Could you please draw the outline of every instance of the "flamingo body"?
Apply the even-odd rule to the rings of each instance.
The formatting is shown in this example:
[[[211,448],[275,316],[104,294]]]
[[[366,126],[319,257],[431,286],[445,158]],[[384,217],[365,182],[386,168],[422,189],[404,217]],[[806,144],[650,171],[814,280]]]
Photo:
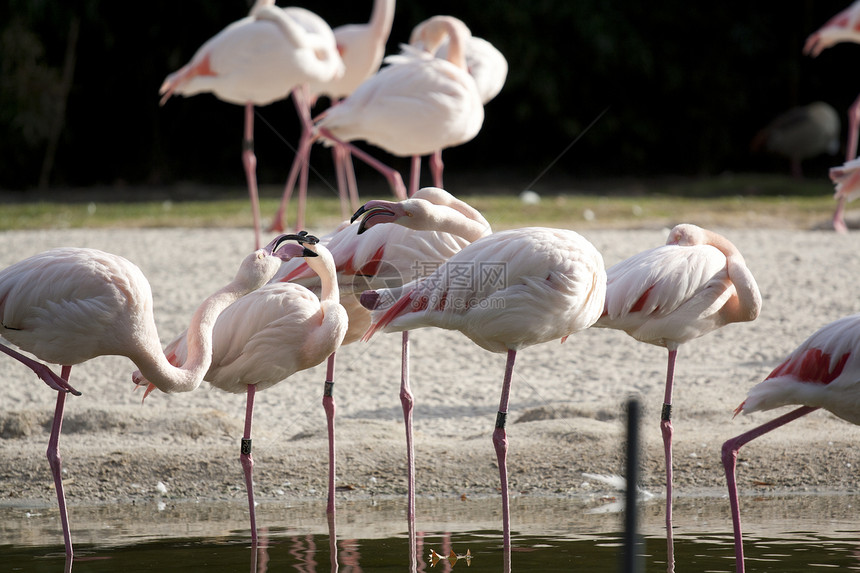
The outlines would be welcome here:
[[[167,77],[160,90],[164,100],[174,94],[189,96],[204,92],[210,92],[223,101],[239,105],[267,105],[275,101],[286,98],[297,85],[311,81],[328,81],[343,74],[343,64],[337,53],[334,37],[330,30],[325,34],[326,27],[319,27],[313,33],[308,28],[322,19],[305,9],[293,7],[284,9],[272,6],[264,6],[251,15],[232,23],[201,46],[187,65]]]
[[[823,327],[808,338],[762,381],[750,390],[746,399],[737,409],[737,413],[749,413],[768,410],[788,405],[802,405],[825,409],[845,420],[860,426],[860,355],[857,351],[860,346],[860,314],[842,318]]]
[[[402,295],[386,310],[373,311],[373,328],[366,334],[367,339],[378,330],[397,331],[429,326],[460,331],[484,349],[495,352],[521,349],[531,345],[562,338],[592,325],[601,315],[605,290],[605,274],[602,257],[588,241],[573,231],[532,227],[498,232],[473,242],[453,256],[432,275],[402,288]],[[401,293],[391,290],[377,291],[381,304]]]
[[[300,285],[292,283],[270,283],[230,305],[217,319],[213,334],[213,363],[203,379],[219,389],[231,393],[246,393],[248,385],[253,384],[259,392],[284,380],[296,372],[310,368],[322,363],[339,347],[346,332],[348,320],[345,309],[339,304],[321,303],[317,295]],[[182,363],[187,356],[186,340],[184,336],[171,343],[165,351],[171,362]]]
[[[479,131],[483,122],[483,105],[474,80],[467,71],[462,54],[458,52],[459,57],[451,56],[451,61],[435,58],[427,52],[389,59],[389,64],[363,83],[349,96],[328,110],[316,123],[317,127],[326,130],[342,141],[364,140],[397,156],[417,156],[429,154],[439,148],[462,144],[472,139]],[[448,21],[435,27],[439,42],[444,34],[455,34],[459,45],[469,37],[468,29],[460,22]]]
[[[41,253],[12,265],[0,272],[0,310],[3,338],[49,363],[67,365],[75,365],[98,356],[114,354],[136,357],[138,353],[160,346],[155,328],[151,287],[140,269],[125,258],[94,249],[74,248],[58,248]]]
[[[641,253],[615,265],[607,271],[608,293],[605,312],[594,326],[621,329],[638,341],[665,347],[677,346],[722,326],[717,312],[735,289],[728,280],[725,255],[710,245],[681,246],[676,245],[664,245]]]

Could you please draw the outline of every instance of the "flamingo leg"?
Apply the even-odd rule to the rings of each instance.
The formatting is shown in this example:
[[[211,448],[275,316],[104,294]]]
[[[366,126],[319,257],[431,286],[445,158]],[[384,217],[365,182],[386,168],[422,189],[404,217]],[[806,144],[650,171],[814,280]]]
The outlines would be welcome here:
[[[254,119],[254,105],[248,102],[245,107],[245,120],[242,159],[246,177],[251,204],[255,238],[255,249],[261,248],[261,231],[260,216],[256,170],[257,161],[254,151],[254,141],[253,137]]]
[[[849,128],[846,153],[846,162],[852,160],[857,157],[858,134],[858,128],[860,128],[860,95],[851,105],[848,110]]]
[[[411,157],[411,163],[410,184],[408,194],[411,198],[417,191],[419,189],[420,183],[421,157],[417,155]]]
[[[307,86],[298,86],[293,91],[291,95],[302,126],[302,130],[296,152],[278,208],[267,230],[282,233],[286,227],[286,212],[298,178],[299,186],[299,203],[297,211],[296,230],[302,230],[304,223],[304,212],[305,208],[309,165],[311,147],[315,139],[313,135],[313,129],[308,100]]]
[[[409,522],[414,524],[415,514],[415,468],[412,415],[414,403],[414,399],[409,380],[409,346],[408,331],[402,331],[402,356],[401,379],[400,398],[402,406],[405,426],[407,447],[407,473],[408,493],[407,516]]]
[[[351,153],[347,150],[343,150],[344,156],[344,168],[346,175],[350,205],[350,214],[355,212],[361,205],[359,201],[358,189],[356,177]]]
[[[664,446],[666,473],[666,519],[667,541],[667,565],[669,573],[674,572],[674,554],[672,520],[673,472],[672,449],[673,426],[671,421],[672,399],[674,372],[677,349],[669,350],[664,400],[661,416],[661,430]]]
[[[440,149],[434,152],[430,157],[429,162],[431,172],[433,175],[434,187],[443,188],[443,179],[442,177],[444,166],[442,158],[442,150]]]
[[[57,375],[46,365],[30,358],[4,345],[0,344],[0,351],[17,360],[29,368],[44,382],[53,389],[63,393],[69,392],[80,397],[81,393],[72,387],[67,380],[62,377]]]
[[[835,231],[839,233],[847,233],[848,229],[844,219],[844,212],[846,200],[844,195],[840,195],[837,200],[837,206],[834,212],[832,223]]]
[[[348,219],[352,213],[356,210],[349,211],[350,207],[347,187],[346,176],[344,161],[344,154],[348,154],[348,151],[342,149],[339,145],[332,146],[332,152],[334,163],[341,209],[341,219]]]
[[[739,449],[744,445],[756,438],[817,409],[816,407],[803,406],[784,415],[774,419],[751,430],[728,440],[722,445],[722,460],[726,475],[733,524],[736,561],[736,573],[744,573],[745,569],[736,475],[736,466]]]
[[[516,354],[516,350],[508,350],[505,374],[495,428],[493,435],[493,440],[498,462],[501,486],[503,523],[503,546],[506,550],[510,548],[510,526],[508,477],[506,463],[508,444],[505,427],[506,423],[512,375]]]
[[[335,476],[336,472],[335,457],[335,434],[334,421],[336,410],[333,394],[335,357],[335,352],[328,357],[326,377],[322,402],[327,418],[328,437],[329,445],[329,476],[328,491],[327,514],[333,516],[335,512]]]
[[[252,544],[257,545],[257,532],[254,495],[252,474],[254,464],[251,453],[251,430],[256,386],[250,383],[247,387],[247,396],[245,420],[244,434],[241,443],[240,461],[243,468],[249,505],[250,521]]]
[[[62,429],[64,407],[67,391],[58,391],[53,422],[46,455],[52,472],[58,503],[63,533],[67,562],[73,558],[73,549],[70,532],[70,528],[62,478],[62,460],[59,450],[59,439]],[[68,380],[72,366],[63,366],[61,372],[64,379]]]
[[[320,135],[334,142],[344,146],[354,155],[381,173],[388,181],[394,193],[398,200],[403,200],[407,198],[406,189],[401,176],[397,171],[385,165],[362,150],[357,147],[334,136],[331,131],[325,128],[319,128]]]

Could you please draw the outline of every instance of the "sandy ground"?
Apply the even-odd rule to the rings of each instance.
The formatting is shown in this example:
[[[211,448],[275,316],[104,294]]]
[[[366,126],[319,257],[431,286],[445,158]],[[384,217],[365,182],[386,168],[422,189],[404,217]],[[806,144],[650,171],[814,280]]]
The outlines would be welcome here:
[[[724,479],[719,446],[726,439],[772,417],[767,413],[732,419],[732,412],[750,387],[767,375],[780,360],[819,326],[860,310],[856,281],[860,235],[798,230],[717,229],[738,245],[758,281],[764,300],[762,315],[753,323],[731,325],[681,347],[677,364],[675,400],[675,477],[677,498],[723,494]],[[68,400],[61,446],[67,495],[71,508],[97,506],[103,502],[198,501],[243,504],[245,494],[238,454],[244,411],[244,396],[226,394],[204,385],[190,394],[154,394],[143,403],[129,380],[134,367],[126,358],[102,357],[72,369],[72,382],[84,395]],[[664,491],[663,456],[658,426],[667,352],[611,330],[590,329],[558,342],[528,348],[518,355],[511,400],[509,469],[515,498],[561,497],[574,499],[595,493],[582,474],[623,472],[624,404],[633,395],[643,404],[643,487],[658,495]],[[412,333],[412,377],[415,396],[417,488],[419,497],[495,496],[499,475],[491,440],[505,357],[482,350],[458,333],[427,329]],[[153,286],[157,324],[165,344],[184,327],[198,301],[230,279],[252,243],[250,230],[74,230],[3,233],[0,237],[0,267],[53,246],[95,247],[120,254],[139,265]],[[400,334],[385,334],[341,348],[336,365],[338,503],[346,505],[373,498],[401,499],[405,489],[405,451],[399,398]],[[293,503],[325,499],[327,470],[325,420],[321,402],[325,366],[317,366],[257,395],[254,425],[255,482],[259,500]],[[856,492],[860,428],[818,411],[743,449],[738,481],[745,493],[827,491]],[[0,506],[54,508],[55,493],[44,454],[56,395],[16,361],[0,359]],[[663,243],[667,229],[582,232],[603,254],[607,267],[644,249]]]

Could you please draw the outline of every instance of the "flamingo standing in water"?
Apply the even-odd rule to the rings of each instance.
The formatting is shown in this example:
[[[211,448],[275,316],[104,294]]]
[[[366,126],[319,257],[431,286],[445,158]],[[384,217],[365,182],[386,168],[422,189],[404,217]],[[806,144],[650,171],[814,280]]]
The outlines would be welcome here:
[[[858,0],[845,9],[834,16],[821,27],[807,38],[803,50],[804,54],[816,57],[824,50],[840,42],[847,42],[860,43],[860,0]],[[833,169],[850,170],[857,167],[851,163],[857,156],[858,134],[860,130],[860,95],[849,107],[848,115],[849,129],[846,150],[846,163],[842,167]],[[851,194],[841,194],[838,189],[835,197],[837,201],[837,206],[833,216],[833,226],[836,231],[842,233],[848,232],[844,219],[845,204],[856,197]],[[836,184],[832,170],[831,177]]]
[[[605,310],[594,326],[622,330],[639,341],[668,348],[668,359],[664,398],[660,425],[664,444],[667,488],[666,493],[666,519],[669,572],[674,570],[672,519],[672,445],[673,426],[671,418],[675,360],[680,345],[730,323],[754,320],[760,312],[761,296],[756,282],[738,249],[725,237],[694,225],[682,224],[672,229],[665,245],[642,252],[611,267],[607,272],[607,287]]]
[[[253,149],[254,106],[266,105],[287,97],[294,91],[294,101],[306,133],[311,126],[310,113],[302,97],[301,87],[312,81],[328,81],[343,74],[343,64],[337,52],[333,34],[320,17],[302,8],[291,7],[284,9],[274,6],[274,0],[257,0],[248,16],[231,24],[201,46],[188,64],[166,77],[159,91],[162,105],[174,94],[189,96],[209,91],[220,100],[246,107],[242,159],[246,175],[254,222],[256,247],[261,244],[261,237],[255,155]]]
[[[122,257],[94,249],[76,248],[53,249],[15,263],[0,272],[0,334],[8,341],[45,362],[63,365],[61,375],[54,374],[49,367],[1,344],[0,351],[23,363],[58,394],[47,454],[56,489],[67,558],[72,559],[73,551],[62,480],[61,459],[58,446],[61,431],[66,393],[81,394],[68,383],[72,366],[102,355],[120,355],[129,357],[154,385],[165,392],[187,392],[197,388],[210,365],[212,357],[212,329],[218,315],[234,301],[265,284],[278,269],[281,261],[294,255],[298,245],[286,242],[291,236],[282,236],[246,257],[233,281],[209,297],[198,307],[191,320],[188,359],[178,368],[165,359],[154,320],[151,288],[140,269]]]
[[[498,95],[505,83],[508,70],[508,64],[503,54],[487,40],[470,35],[466,44],[465,55],[467,70],[475,81],[481,101],[484,106]],[[430,167],[433,178],[433,184],[437,187],[443,187],[442,173],[444,166],[442,159],[442,148],[434,151],[430,156]],[[424,49],[424,29],[433,19],[423,22],[414,28],[410,36],[409,46],[402,47],[408,53],[412,48]],[[448,59],[448,39],[446,38],[435,49],[434,56],[443,59]]]
[[[801,405],[801,407],[726,441],[722,447],[722,459],[726,474],[734,531],[737,573],[743,573],[745,569],[736,476],[736,464],[739,449],[750,441],[787,423],[820,408],[824,408],[837,416],[854,424],[860,424],[860,352],[860,313],[835,321],[819,329],[796,349],[761,382],[750,390],[745,401],[735,410],[735,414],[769,410],[788,405]]]
[[[376,73],[383,60],[386,45],[393,23],[396,0],[374,0],[370,21],[365,24],[348,24],[333,29],[338,51],[345,67],[344,75],[327,82],[309,82],[311,104],[320,96],[327,96],[333,104],[352,93],[364,80]],[[357,188],[349,150],[336,144],[332,147],[343,217],[347,218],[358,206]],[[309,162],[312,140],[308,139],[304,148],[300,148],[296,156],[280,204],[268,230],[282,232],[284,228],[285,214],[294,186],[297,170]],[[298,212],[295,227],[302,228],[304,219],[304,213]],[[300,197],[306,193],[306,188],[299,191]]]
[[[395,289],[380,289],[366,292],[361,298],[362,304],[373,310],[371,327],[363,338],[368,341],[377,331],[400,331],[429,326],[460,331],[481,347],[492,352],[507,353],[507,362],[493,441],[498,461],[502,496],[504,548],[510,549],[510,528],[506,458],[507,454],[506,420],[515,357],[518,351],[531,345],[567,337],[592,325],[599,317],[603,309],[606,286],[606,276],[602,257],[589,241],[573,231],[534,227],[497,232],[475,241],[453,256],[430,276]]]
[[[332,144],[363,140],[394,155],[413,158],[409,193],[410,197],[419,187],[420,156],[430,154],[441,148],[467,143],[477,135],[483,123],[484,111],[475,81],[468,73],[465,54],[470,31],[462,21],[448,16],[435,16],[423,27],[422,43],[430,53],[447,37],[449,44],[447,60],[414,50],[410,55],[398,55],[387,58],[388,65],[363,83],[349,96],[323,113],[315,124],[320,136]],[[397,172],[349,145],[353,153],[369,162],[385,176],[393,186],[402,180]]]
[[[422,188],[410,199],[399,202],[370,201],[357,211],[352,220],[321,240],[330,250],[334,257],[341,302],[349,315],[349,327],[342,344],[349,344],[359,339],[370,325],[370,312],[360,304],[359,295],[367,289],[399,285],[428,275],[465,246],[491,232],[490,225],[477,210],[444,190],[436,188]],[[401,394],[407,437],[409,488],[408,516],[414,519],[414,462],[412,454],[411,414],[413,401],[408,379],[408,369],[404,363],[401,380]],[[316,292],[320,290],[319,278],[307,264],[296,259],[285,263],[272,280],[296,282]],[[330,458],[334,459],[334,419],[333,378],[328,376],[323,399],[331,443]],[[328,512],[334,512],[334,461],[330,464]],[[403,332],[402,355],[405,359],[408,355],[408,332]]]
[[[272,282],[235,302],[218,317],[213,332],[212,364],[203,378],[213,386],[226,392],[247,394],[244,434],[242,439],[240,460],[243,467],[249,505],[252,540],[256,544],[257,532],[252,474],[251,429],[255,394],[284,380],[296,372],[313,367],[328,359],[327,380],[332,380],[335,352],[342,342],[347,330],[348,319],[346,310],[341,306],[334,262],[330,252],[311,235],[304,235],[299,241],[305,248],[301,258],[317,274],[321,286],[318,296],[299,284],[284,282]],[[187,339],[184,332],[164,350],[170,363],[182,364],[188,355]],[[133,380],[140,386],[149,382],[136,372]],[[156,387],[149,384],[147,394]]]

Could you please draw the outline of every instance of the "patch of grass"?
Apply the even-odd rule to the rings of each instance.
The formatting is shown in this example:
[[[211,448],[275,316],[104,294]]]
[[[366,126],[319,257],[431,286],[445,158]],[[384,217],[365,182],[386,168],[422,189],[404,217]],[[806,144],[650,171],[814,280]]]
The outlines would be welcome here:
[[[577,229],[615,228],[652,228],[690,222],[711,227],[828,228],[834,207],[833,188],[829,181],[820,179],[800,180],[770,175],[745,175],[697,179],[663,178],[650,181],[585,181],[555,185],[552,191],[543,191],[538,204],[524,204],[513,190],[489,193],[457,194],[481,212],[496,229],[524,226],[553,226]],[[42,202],[4,204],[0,211],[0,230],[75,228],[247,227],[252,225],[250,204],[241,189],[228,198],[217,197],[203,200],[119,202]],[[337,197],[312,195],[308,198],[306,227],[318,231],[331,229],[341,221],[341,212]],[[278,206],[278,199],[264,196],[261,200],[262,224],[267,227]],[[296,200],[290,204],[289,221],[295,220]],[[378,198],[391,199],[390,195],[362,196],[362,201]]]

